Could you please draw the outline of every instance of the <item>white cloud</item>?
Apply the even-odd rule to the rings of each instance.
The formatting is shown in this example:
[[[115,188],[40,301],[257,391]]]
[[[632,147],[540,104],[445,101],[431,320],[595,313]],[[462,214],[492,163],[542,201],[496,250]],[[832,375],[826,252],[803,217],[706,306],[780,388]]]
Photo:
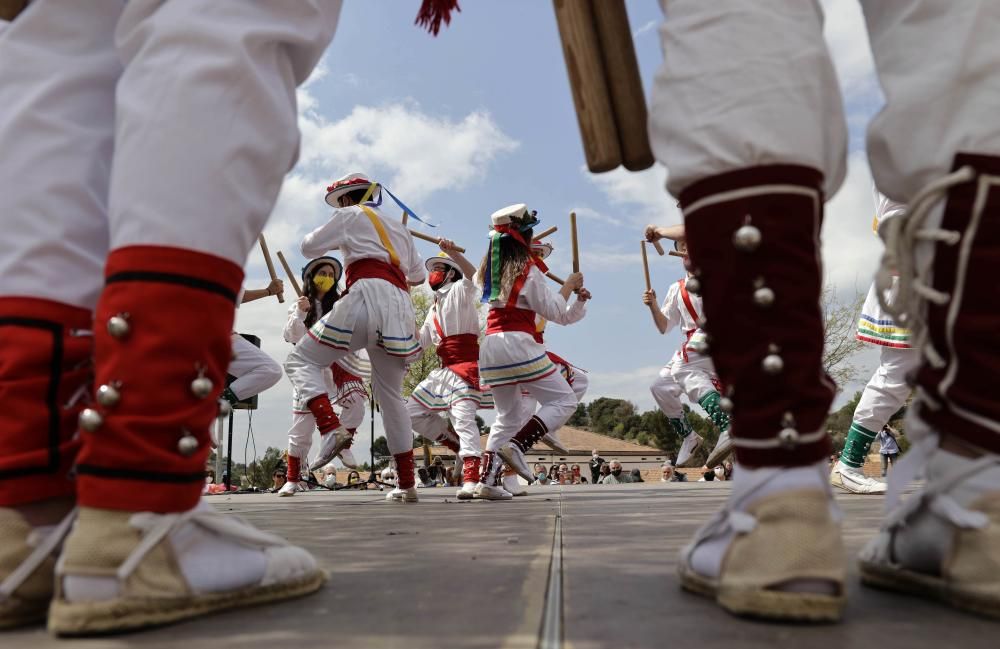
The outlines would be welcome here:
[[[822,0],[825,17],[824,34],[843,90],[847,96],[860,92],[869,93],[875,86],[874,65],[860,3],[855,0]]]
[[[657,27],[657,25],[661,22],[658,18],[647,22],[633,32],[633,38],[636,39]]]

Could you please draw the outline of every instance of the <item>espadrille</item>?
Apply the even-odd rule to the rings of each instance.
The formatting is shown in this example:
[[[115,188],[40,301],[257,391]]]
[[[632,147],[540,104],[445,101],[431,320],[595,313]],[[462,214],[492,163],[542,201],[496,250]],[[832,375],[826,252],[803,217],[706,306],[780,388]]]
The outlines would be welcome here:
[[[682,553],[678,568],[680,583],[685,590],[712,598],[726,610],[737,615],[775,620],[830,622],[839,620],[845,607],[844,584],[844,555],[839,525],[831,516],[829,495],[824,490],[791,490],[764,496],[742,511],[724,509],[704,526]],[[728,535],[732,536],[717,579],[700,575],[691,566],[691,556],[701,543]],[[786,584],[820,582],[832,589],[832,594],[781,590]]]
[[[39,623],[45,620],[53,592],[53,578],[57,552],[72,523],[73,513],[66,517],[60,525],[48,528],[33,529],[16,510],[0,507],[0,630]]]
[[[260,531],[236,517],[219,514],[203,503],[191,511],[175,514],[138,513],[82,507],[56,567],[56,591],[48,616],[49,630],[61,637],[115,633],[171,623],[226,609],[249,606],[307,594],[320,589],[326,578],[311,555],[280,538]]]

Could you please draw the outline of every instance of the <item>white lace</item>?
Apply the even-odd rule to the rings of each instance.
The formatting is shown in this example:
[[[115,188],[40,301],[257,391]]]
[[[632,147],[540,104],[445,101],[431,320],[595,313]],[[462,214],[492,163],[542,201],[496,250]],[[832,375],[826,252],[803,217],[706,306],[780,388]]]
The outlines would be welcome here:
[[[887,220],[884,227],[885,251],[875,278],[878,299],[882,308],[898,322],[912,329],[914,339],[913,348],[928,350],[928,360],[934,365],[943,365],[943,360],[937,352],[924,345],[926,330],[921,299],[940,305],[946,304],[951,296],[930,286],[930,272],[932,264],[925,264],[919,269],[914,252],[919,242],[936,242],[951,246],[960,242],[961,232],[927,227],[925,223],[939,201],[943,199],[953,186],[972,180],[976,171],[970,166],[966,166],[929,184],[914,197],[903,214]],[[899,287],[894,301],[890,303],[888,297],[892,284],[893,273],[898,273]]]
[[[15,591],[23,584],[25,580],[33,574],[42,563],[58,549],[69,532],[76,517],[78,511],[74,508],[35,548],[20,564],[17,568],[8,575],[0,584],[0,601],[10,598]],[[32,540],[29,536],[28,544],[32,545]]]
[[[176,514],[158,514],[147,512],[137,513],[130,518],[130,525],[144,532],[143,537],[139,544],[117,570],[116,576],[121,581],[125,581],[148,554],[175,529],[186,524],[194,524],[214,534],[253,548],[278,547],[288,545],[282,538],[259,530],[238,517],[220,514],[210,509],[196,509]]]

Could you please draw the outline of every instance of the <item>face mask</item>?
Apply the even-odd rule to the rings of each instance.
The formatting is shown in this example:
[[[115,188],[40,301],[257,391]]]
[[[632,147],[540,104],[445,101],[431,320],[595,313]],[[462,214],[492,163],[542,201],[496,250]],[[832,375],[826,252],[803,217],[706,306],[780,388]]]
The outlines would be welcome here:
[[[611,471],[612,475],[617,476],[621,474],[623,470],[619,469],[615,469]]]
[[[313,279],[313,283],[316,287],[322,291],[326,292],[330,290],[333,286],[334,282],[333,278],[325,276],[315,276]]]
[[[547,478],[547,473],[543,472],[538,472],[537,477],[539,480]]]
[[[446,271],[431,271],[428,277],[429,283],[432,289],[436,290],[442,286],[445,282]]]

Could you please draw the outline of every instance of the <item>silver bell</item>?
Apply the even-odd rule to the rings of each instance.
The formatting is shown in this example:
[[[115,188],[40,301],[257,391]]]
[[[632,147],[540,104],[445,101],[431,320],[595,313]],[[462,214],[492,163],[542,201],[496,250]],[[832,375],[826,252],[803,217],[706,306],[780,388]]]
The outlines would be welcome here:
[[[719,405],[720,409],[727,413],[731,413],[734,407],[734,402],[730,398],[726,397],[721,397],[719,401]]]
[[[99,404],[108,408],[116,406],[119,403],[121,396],[118,386],[113,383],[102,385],[98,388],[96,398]]]
[[[685,286],[688,292],[696,295],[700,295],[701,287],[700,282],[696,277],[691,277],[686,280]]]
[[[120,313],[110,318],[107,323],[107,329],[109,334],[116,339],[121,339],[128,335],[130,331],[130,326],[128,322],[128,314]]]
[[[745,224],[736,230],[732,238],[733,243],[736,248],[745,252],[752,252],[757,249],[760,244],[762,239],[762,235],[759,229],[753,225]]]
[[[196,452],[199,446],[197,438],[190,434],[186,434],[179,439],[178,444],[178,449],[181,454],[185,456],[189,456]]]
[[[783,371],[784,365],[783,359],[777,353],[770,353],[762,360],[762,369],[768,374],[775,375],[780,373]]]
[[[779,433],[778,438],[781,445],[787,448],[795,447],[799,440],[799,433],[793,428],[783,428]]]
[[[204,376],[200,376],[192,381],[190,388],[196,398],[203,399],[209,396],[213,388],[213,382],[208,378]]]
[[[762,287],[755,290],[753,295],[753,299],[756,305],[763,307],[768,307],[772,305],[775,299],[775,294],[773,290],[767,287]]]
[[[103,417],[96,409],[86,408],[80,412],[78,419],[79,426],[84,430],[88,432],[95,432],[103,423]]]
[[[218,411],[217,418],[225,418],[229,416],[232,411],[232,407],[230,403],[227,399],[218,399]]]

